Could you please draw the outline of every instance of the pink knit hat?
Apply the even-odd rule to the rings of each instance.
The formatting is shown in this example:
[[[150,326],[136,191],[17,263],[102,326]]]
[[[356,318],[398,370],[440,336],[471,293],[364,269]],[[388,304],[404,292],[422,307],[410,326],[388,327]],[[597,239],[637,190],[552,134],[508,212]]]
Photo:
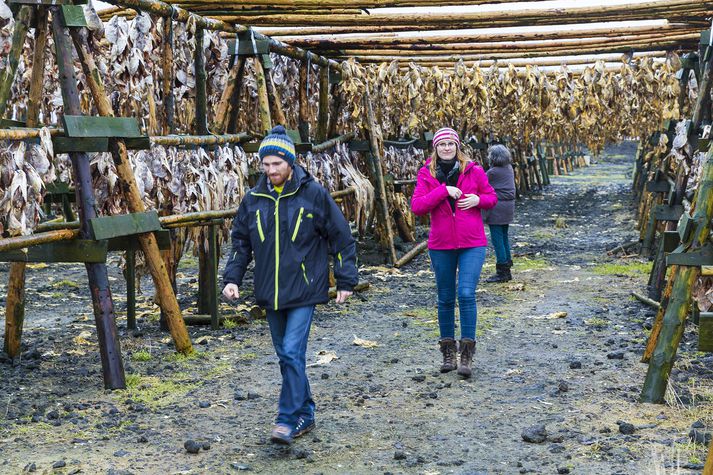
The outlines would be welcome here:
[[[433,147],[435,148],[439,142],[446,140],[450,140],[455,141],[459,149],[461,144],[458,134],[455,130],[451,128],[446,127],[440,129],[434,134],[433,139]]]

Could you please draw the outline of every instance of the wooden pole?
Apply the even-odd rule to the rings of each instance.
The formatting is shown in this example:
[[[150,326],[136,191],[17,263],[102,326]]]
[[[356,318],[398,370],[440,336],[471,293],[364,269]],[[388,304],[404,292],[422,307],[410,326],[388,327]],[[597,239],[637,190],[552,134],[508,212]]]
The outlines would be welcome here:
[[[349,133],[335,137],[322,143],[312,146],[312,152],[321,152],[329,149],[339,144],[350,141],[355,137],[355,133],[351,132]]]
[[[163,126],[163,135],[175,133],[175,98],[173,90],[174,79],[173,56],[173,43],[174,39],[173,30],[173,22],[172,17],[168,16],[163,18],[163,34],[162,57],[162,67],[163,75],[162,82],[163,106],[165,111],[166,121]]]
[[[75,239],[79,236],[79,222],[66,224],[73,224],[73,229],[60,229],[23,236],[19,236],[8,238],[0,239],[0,252],[4,252],[21,249],[36,245]]]
[[[144,254],[145,260],[153,278],[156,289],[157,302],[166,316],[168,326],[177,350],[182,353],[189,355],[193,350],[168,273],[158,247],[154,233],[144,233],[137,236]],[[86,39],[86,30],[73,30],[72,34],[80,60],[83,69],[97,109],[101,116],[113,116],[113,112],[100,77],[99,72],[89,51]],[[145,212],[145,207],[139,193],[124,141],[120,139],[110,140],[110,147],[121,189],[124,193],[128,209],[132,213]]]
[[[322,142],[326,141],[329,118],[329,67],[320,67],[319,106],[317,126],[316,137],[316,142]]]
[[[661,307],[665,309],[661,327],[649,365],[641,396],[641,402],[663,403],[668,379],[685,326],[685,320],[691,304],[692,296],[692,288],[700,273],[700,266],[679,266],[676,275],[672,275],[673,286],[670,299],[666,305],[662,302]],[[707,240],[710,234],[710,222],[713,215],[713,149],[709,149],[704,163],[693,215],[695,225],[691,241],[687,246],[686,252],[694,251],[701,248]]]
[[[308,91],[309,85],[308,81],[310,64],[307,60],[300,62],[299,77],[299,111],[298,128],[302,142],[309,142],[310,138],[309,108]]]
[[[102,364],[105,389],[122,389],[126,387],[118,335],[116,327],[114,309],[106,265],[102,263],[86,263],[86,267],[93,304]],[[53,38],[55,45],[60,84],[65,114],[81,115],[80,98],[72,58],[72,45],[66,28],[61,25],[60,7],[52,7],[52,24]],[[76,197],[81,225],[80,236],[85,239],[91,239],[93,235],[88,221],[97,216],[94,197],[89,159],[86,153],[69,153],[73,168]]]
[[[25,42],[26,37],[33,15],[33,9],[29,6],[23,5],[16,17],[13,33],[11,48],[7,55],[7,66],[4,70],[0,71],[0,119],[4,116],[7,106],[19,61]]]
[[[26,263],[22,262],[13,262],[10,266],[6,303],[4,348],[9,357],[14,358],[20,354],[22,332],[25,313],[25,285]],[[42,102],[43,84],[45,61],[45,50],[48,31],[48,10],[44,7],[37,7],[36,15],[35,40],[35,48],[33,54],[30,88],[27,109],[27,126],[33,128],[38,126],[40,107]]]
[[[428,246],[428,242],[424,241],[416,245],[397,261],[394,265],[394,267],[399,268],[403,266],[409,262],[415,257],[419,254],[426,250]]]
[[[367,115],[368,132],[371,151],[367,155],[372,173],[372,179],[376,193],[375,194],[377,215],[383,227],[382,230],[385,234],[385,242],[387,247],[392,264],[397,262],[397,257],[394,243],[394,239],[389,210],[381,161],[381,151],[379,131],[370,97],[369,88],[367,84],[365,93],[363,97],[364,104]],[[384,239],[382,235],[382,243]]]
[[[256,77],[256,81],[258,98],[258,112],[260,120],[261,132],[265,134],[268,134],[272,128],[272,120],[270,114],[269,100],[265,78],[265,73],[260,56],[255,56],[253,59]]]
[[[171,146],[194,145],[192,146],[215,145],[230,143],[237,143],[244,142],[253,138],[253,135],[248,133],[242,133],[238,134],[210,135],[180,135],[158,136],[149,137],[153,145]]]
[[[283,111],[281,99],[280,95],[273,81],[270,73],[270,69],[266,68],[264,77],[270,105],[271,115],[274,119],[275,124],[278,124],[287,127],[287,121]]]
[[[226,131],[230,133],[236,133],[240,110],[240,100],[243,87],[242,87],[244,76],[247,57],[241,57],[238,61],[238,74],[235,81],[235,87],[230,99],[230,105],[228,115],[227,127]]]
[[[215,121],[213,129],[216,134],[224,134],[228,124],[229,116],[231,109],[231,100],[236,89],[241,87],[245,63],[245,57],[241,55],[230,70],[225,87],[222,92],[215,115]]]
[[[207,120],[207,76],[205,68],[204,39],[204,29],[199,27],[195,33],[195,49],[194,53],[195,57],[196,93],[196,103],[195,130],[198,135],[205,135],[208,133]]]

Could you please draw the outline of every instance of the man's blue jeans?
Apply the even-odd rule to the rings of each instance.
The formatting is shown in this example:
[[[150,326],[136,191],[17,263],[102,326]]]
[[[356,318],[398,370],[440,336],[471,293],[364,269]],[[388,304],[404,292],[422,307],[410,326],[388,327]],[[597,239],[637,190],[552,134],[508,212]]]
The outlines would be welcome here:
[[[313,305],[276,311],[268,309],[266,311],[273,343],[279,362],[282,379],[282,385],[279,399],[276,423],[294,427],[299,417],[314,418],[315,405],[312,399],[309,382],[306,373],[306,352],[311,323],[315,307]]]
[[[461,338],[469,338],[475,340],[477,318],[476,291],[486,253],[486,247],[476,247],[471,248],[452,250],[429,250],[431,262],[435,274],[438,294],[438,318],[441,338],[455,338],[455,310],[456,288],[456,271],[458,276],[457,294],[460,312]]]
[[[504,264],[511,260],[511,252],[508,234],[509,229],[509,225],[489,225],[492,243],[495,251],[497,264]]]

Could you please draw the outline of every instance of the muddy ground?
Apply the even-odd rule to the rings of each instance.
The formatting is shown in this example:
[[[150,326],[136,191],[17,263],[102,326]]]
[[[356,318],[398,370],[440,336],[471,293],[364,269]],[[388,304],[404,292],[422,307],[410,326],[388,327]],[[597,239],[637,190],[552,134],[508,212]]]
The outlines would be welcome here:
[[[478,290],[478,341],[475,376],[469,380],[438,372],[435,282],[425,253],[400,272],[376,265],[364,266],[359,275],[372,287],[343,306],[331,304],[318,308],[308,350],[309,373],[317,406],[317,429],[288,448],[272,446],[268,438],[275,412],[280,379],[265,320],[258,319],[214,332],[200,327],[189,327],[198,354],[190,359],[175,355],[168,335],[157,330],[157,309],[151,302],[150,279],[144,279],[144,295],[139,297],[139,333],[125,331],[124,283],[118,268],[110,266],[129,389],[104,391],[84,267],[71,265],[32,266],[29,272],[27,319],[23,355],[14,364],[3,357],[0,363],[0,472],[135,474],[264,472],[268,473],[370,473],[591,474],[700,473],[705,455],[705,426],[696,437],[689,436],[690,427],[710,424],[713,357],[695,351],[695,327],[689,326],[674,372],[667,406],[637,403],[646,369],[639,361],[654,311],[631,298],[630,291],[644,292],[649,264],[635,256],[608,257],[606,250],[638,238],[630,189],[633,149],[611,150],[591,166],[558,178],[543,193],[524,198],[517,205],[517,223],[513,226],[514,280],[507,284],[482,284]],[[180,266],[179,296],[186,313],[195,312],[196,260],[187,255]],[[539,443],[524,441],[523,432],[544,423],[547,436]],[[183,444],[190,439],[206,445],[196,454],[187,453]],[[8,266],[0,267],[0,295],[4,295]],[[239,306],[223,303],[225,314],[241,313]],[[355,337],[377,343],[375,347],[355,346]],[[489,252],[485,275],[493,271],[494,256]]]

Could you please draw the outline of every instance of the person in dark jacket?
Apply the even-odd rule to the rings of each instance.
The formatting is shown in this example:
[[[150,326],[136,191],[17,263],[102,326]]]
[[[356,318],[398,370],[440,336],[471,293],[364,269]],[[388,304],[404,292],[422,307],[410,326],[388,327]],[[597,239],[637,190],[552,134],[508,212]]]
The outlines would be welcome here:
[[[329,301],[329,254],[334,255],[334,273],[337,283],[337,303],[346,302],[358,280],[356,264],[356,244],[346,220],[327,190],[314,180],[304,168],[295,164],[295,147],[282,126],[278,126],[260,143],[259,154],[264,172],[242,200],[232,226],[232,249],[224,273],[224,296],[230,299],[239,299],[239,289],[248,265],[254,255],[254,294],[258,304],[265,308],[275,350],[279,359],[282,381],[276,424],[270,436],[274,442],[288,444],[295,438],[313,429],[315,425],[315,409],[306,372],[306,347],[315,305]]]
[[[504,282],[512,280],[511,269],[513,264],[511,254],[508,232],[514,217],[515,201],[515,191],[514,172],[511,163],[511,154],[505,145],[492,145],[488,150],[488,159],[490,167],[486,174],[489,182],[495,191],[498,199],[495,207],[487,212],[485,220],[489,227],[492,241],[496,256],[496,274],[488,278],[485,282]]]

